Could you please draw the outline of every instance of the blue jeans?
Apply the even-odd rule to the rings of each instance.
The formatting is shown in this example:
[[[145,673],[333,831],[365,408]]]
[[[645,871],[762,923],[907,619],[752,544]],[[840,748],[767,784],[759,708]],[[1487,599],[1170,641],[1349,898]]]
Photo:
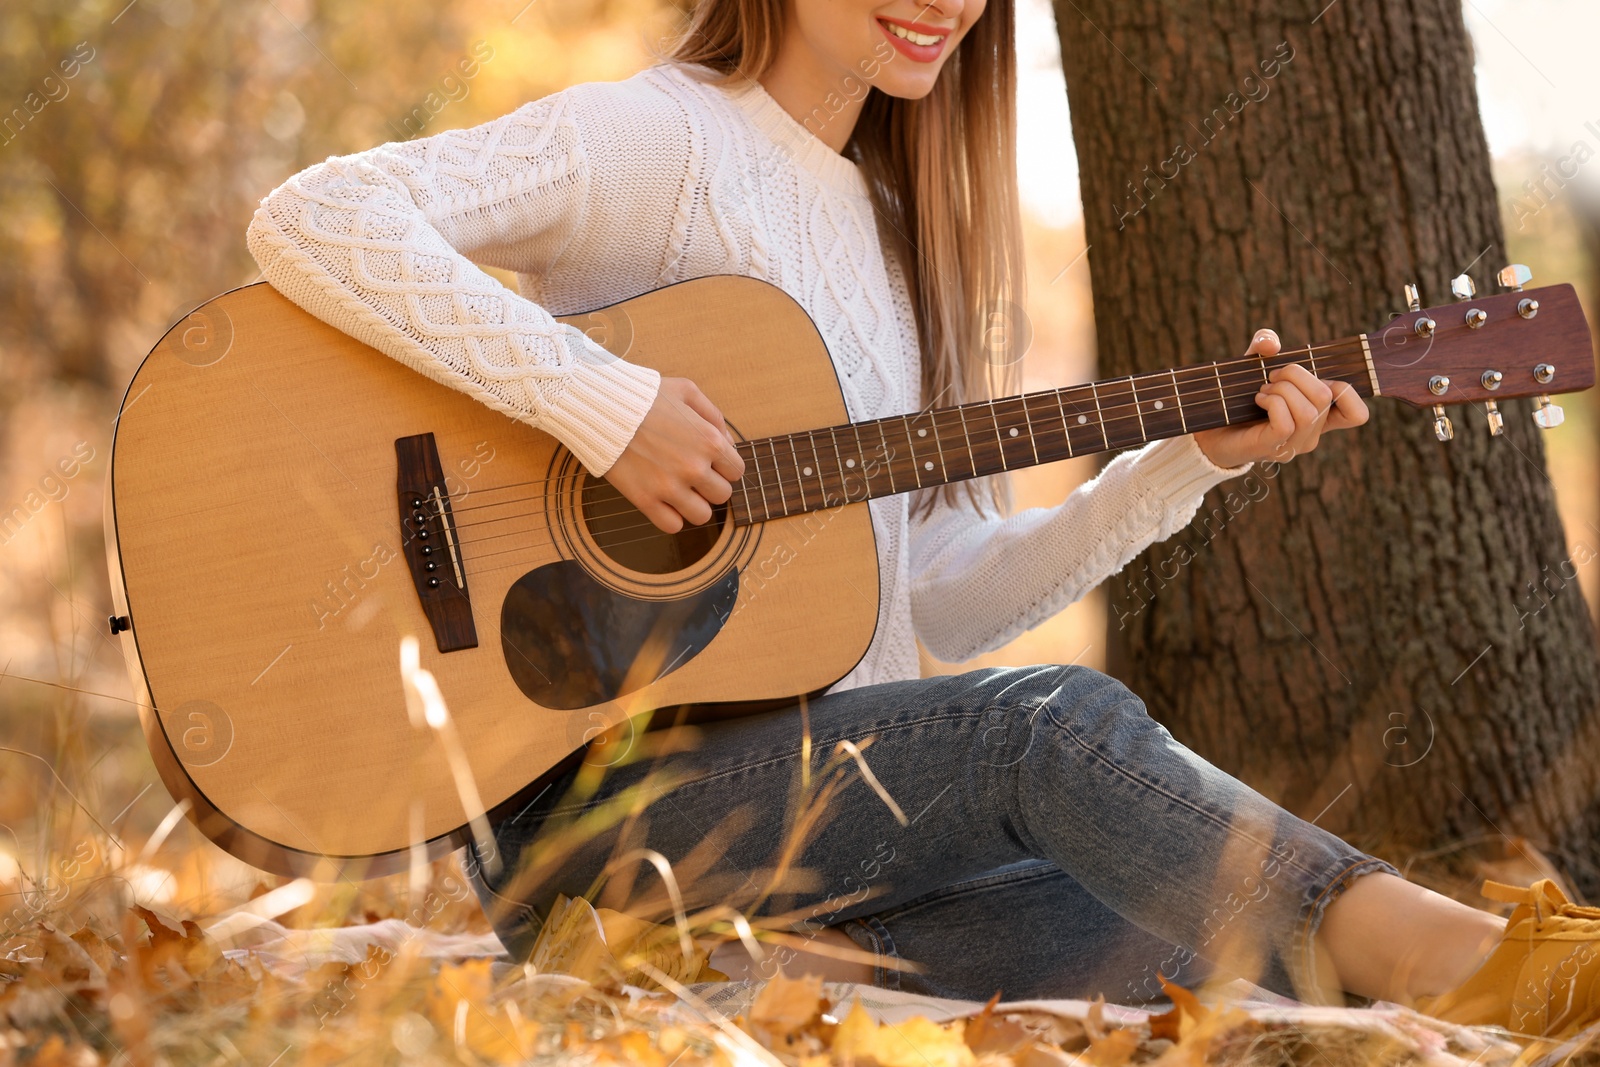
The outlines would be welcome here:
[[[666,858],[689,911],[725,902],[804,933],[835,925],[878,958],[877,984],[927,995],[966,998],[1094,997],[1131,1005],[1162,998],[1158,974],[1188,987],[1214,972],[1245,977],[1287,997],[1311,988],[1313,935],[1328,904],[1360,874],[1397,869],[1282,809],[1177,743],[1123,684],[1086,667],[1037,666],[890,683],[824,696],[799,707],[701,726],[692,746],[673,733],[647,734],[594,747],[586,762],[494,828],[500,868],[491,876],[470,848],[467,869],[499,935],[515,957],[524,958],[557,892],[670,922],[672,899],[646,849]],[[843,742],[852,742],[901,817],[865,778]],[[806,726],[810,734],[809,806],[802,771]],[[808,813],[816,818],[798,838],[794,826]]]

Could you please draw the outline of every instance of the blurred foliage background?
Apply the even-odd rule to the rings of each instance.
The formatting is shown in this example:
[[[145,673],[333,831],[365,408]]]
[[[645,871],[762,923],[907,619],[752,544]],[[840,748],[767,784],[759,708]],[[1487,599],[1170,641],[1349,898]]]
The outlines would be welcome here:
[[[171,324],[214,294],[259,278],[242,238],[257,200],[293,172],[327,156],[485,120],[572,82],[623,78],[646,65],[683,12],[664,0],[387,0],[274,0],[244,4],[210,0],[10,1],[0,10],[0,708],[0,892],[15,898],[20,877],[104,830],[133,841],[149,840],[172,809],[144,750],[120,649],[105,627],[109,609],[101,505],[114,423],[124,387],[139,361]],[[1029,307],[1035,336],[1025,369],[1028,389],[1088,380],[1094,374],[1094,339],[1081,222],[1054,214],[1028,219]],[[1530,215],[1509,203],[1549,160],[1528,154],[1500,160],[1512,260],[1533,264],[1538,281],[1573,280],[1597,316],[1600,201],[1573,184],[1557,190]],[[256,883],[258,876],[220,853],[180,820],[163,845],[117,867],[112,897],[198,911],[221,907]],[[1568,426],[1548,439],[1570,541],[1600,550],[1595,400],[1567,398]],[[981,663],[1103,662],[1105,607],[1098,593]],[[1085,458],[1019,475],[1018,506],[1053,503],[1097,468]],[[1589,563],[1580,579],[1594,605],[1599,564]],[[1239,323],[1240,347],[1257,324]],[[929,672],[956,668],[927,660]]]

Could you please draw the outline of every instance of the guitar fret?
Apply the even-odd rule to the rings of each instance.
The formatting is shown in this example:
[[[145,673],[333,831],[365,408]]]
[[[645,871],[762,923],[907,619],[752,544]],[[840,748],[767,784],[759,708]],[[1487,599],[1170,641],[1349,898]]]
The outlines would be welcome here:
[[[1213,362],[1212,366],[1216,377],[1217,387],[1225,425],[1231,425],[1231,418],[1229,414],[1227,404],[1228,400],[1220,374],[1220,363]]]
[[[777,482],[779,495],[784,515],[791,513],[787,496],[787,488],[784,483],[781,460],[776,450],[776,438],[768,438],[769,450],[772,456],[775,478]]]
[[[1035,464],[1040,462],[1035,436],[1030,415],[1028,411],[1027,399],[1024,397],[1021,402],[1029,440],[1030,446],[1032,450]]]
[[[907,445],[911,458],[913,473],[917,483],[917,488],[922,488],[922,475],[923,465],[917,456],[915,443],[912,439],[912,431],[909,415],[901,415],[902,431],[906,437]]]
[[[955,408],[961,423],[963,437],[973,477],[977,475],[977,459],[968,430],[963,407],[959,406]]]
[[[802,508],[805,512],[810,510],[806,500],[804,485],[804,476],[801,471],[798,455],[795,449],[792,435],[786,435],[786,441],[789,447],[791,459],[796,470],[797,478],[797,487],[800,493]]]
[[[936,415],[930,413],[929,421],[939,458],[941,473],[945,481],[950,480],[942,446],[942,442],[939,432],[938,423]]]
[[[748,492],[748,485],[742,474],[738,483],[744,502],[744,509],[747,516],[753,520],[754,516]],[[736,447],[737,452],[742,445],[742,441],[740,446]],[[752,455],[754,451],[754,447],[752,444]],[[743,456],[741,452],[741,460]]]
[[[772,511],[766,495],[764,479],[761,472],[759,457],[759,450],[755,443],[752,443],[751,458],[751,463],[754,468],[763,505],[763,519],[769,521],[772,517]]]
[[[816,436],[815,432],[809,432],[806,436],[811,448],[819,489],[823,505],[828,507],[829,503],[828,488],[823,473],[821,461],[817,451]]]
[[[1146,429],[1141,406],[1137,392],[1136,382],[1134,376],[1128,376],[1127,380],[1135,413],[1139,426],[1139,437],[1145,440],[1149,440],[1149,435]]]
[[[846,502],[850,500],[849,488],[843,458],[838,444],[836,430],[830,426],[829,432],[835,454],[840,486]]]
[[[896,493],[892,460],[892,451],[888,443],[883,421],[877,420],[885,461],[885,465],[888,474],[891,494]]]
[[[995,429],[996,440],[998,447],[1000,461],[1002,470],[1009,470],[1004,451],[1004,441],[1001,435],[1001,430],[993,400],[989,400],[988,404],[990,417]]]
[[[1188,432],[1187,421],[1179,391],[1179,386],[1175,368],[1168,371],[1171,377],[1174,393],[1174,402],[1179,414],[1181,426],[1186,435]]]
[[[1064,394],[1067,390],[1059,389],[1054,392],[1057,407],[1061,417],[1063,428],[1063,434],[1069,457],[1073,457],[1075,453],[1071,439],[1071,427],[1065,409]]]
[[[1111,448],[1110,444],[1103,410],[1101,406],[1097,384],[1091,381],[1090,386],[1093,396],[1103,443],[1107,449]]]
[[[848,469],[859,469],[864,488],[863,499],[869,499],[875,495],[865,461],[865,452],[861,440],[859,424],[851,424],[851,428],[856,444],[855,455],[845,461]]]

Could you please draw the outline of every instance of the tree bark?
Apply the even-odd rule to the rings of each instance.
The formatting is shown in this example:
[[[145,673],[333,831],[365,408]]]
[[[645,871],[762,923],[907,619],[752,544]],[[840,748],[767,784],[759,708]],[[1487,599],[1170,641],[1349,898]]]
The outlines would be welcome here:
[[[1402,865],[1421,850],[1522,835],[1562,866],[1586,895],[1600,894],[1600,722],[1595,714],[1600,667],[1575,568],[1600,564],[1600,531],[1566,545],[1529,401],[1505,403],[1506,436],[1491,440],[1479,408],[1452,408],[1456,440],[1436,442],[1428,413],[1376,399],[1368,427],[1327,437],[1314,455],[1225,484],[1208,496],[1194,524],[1136,560],[1111,582],[1109,666],[1181,741],[1295,811]],[[1420,283],[1425,305],[1450,302],[1448,279],[1468,271],[1486,293],[1503,259],[1502,231],[1459,0],[1247,0],[1229,4],[1149,0],[1055,0],[1079,162],[1103,377],[1238,356],[1256,327],[1273,326],[1289,347],[1375,329],[1403,307],[1402,284]]]

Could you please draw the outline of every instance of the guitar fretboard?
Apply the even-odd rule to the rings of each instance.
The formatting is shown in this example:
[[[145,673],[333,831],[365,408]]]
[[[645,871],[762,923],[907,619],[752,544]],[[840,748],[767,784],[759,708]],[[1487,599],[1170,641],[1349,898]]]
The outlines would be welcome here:
[[[1365,335],[1277,354],[1181,368],[741,442],[737,447],[747,466],[730,503],[735,524],[744,525],[1101,452],[1123,449],[1202,430],[1263,420],[1267,415],[1253,400],[1273,368],[1299,362],[1323,379],[1349,382],[1365,398],[1376,391]]]

